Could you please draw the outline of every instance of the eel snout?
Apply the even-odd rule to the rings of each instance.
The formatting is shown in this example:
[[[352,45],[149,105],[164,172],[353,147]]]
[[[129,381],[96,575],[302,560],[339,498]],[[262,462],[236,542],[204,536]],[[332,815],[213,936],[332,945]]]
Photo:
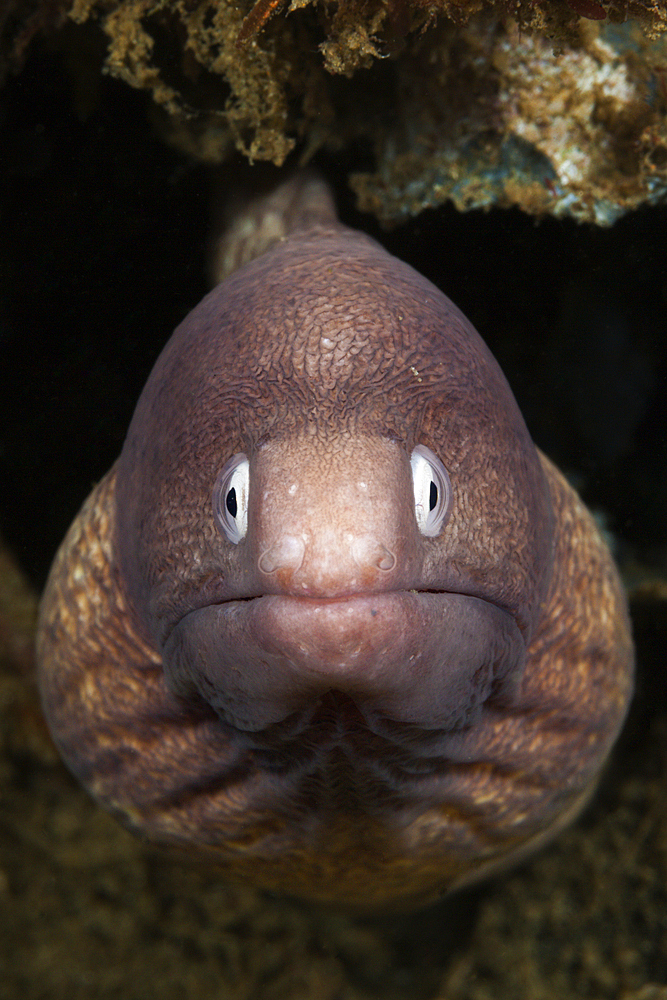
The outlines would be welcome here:
[[[246,467],[243,458],[231,467],[245,470],[222,477],[226,495],[217,499],[218,508],[227,510],[227,534],[236,530],[238,559],[249,564],[249,593],[189,613],[172,632],[164,649],[167,677],[173,690],[183,696],[198,692],[230,726],[255,732],[311,707],[332,690],[344,694],[364,713],[421,728],[447,730],[469,723],[480,705],[522,669],[526,646],[513,616],[481,597],[434,588],[424,571],[424,549],[438,543],[428,535],[430,514],[447,515],[450,497],[444,483],[445,469],[436,480],[423,465],[425,454],[435,470],[438,459],[422,447],[413,461],[398,443],[382,439],[347,440],[344,447],[301,452],[299,446],[280,444],[263,447]],[[417,515],[419,505],[433,508]]]

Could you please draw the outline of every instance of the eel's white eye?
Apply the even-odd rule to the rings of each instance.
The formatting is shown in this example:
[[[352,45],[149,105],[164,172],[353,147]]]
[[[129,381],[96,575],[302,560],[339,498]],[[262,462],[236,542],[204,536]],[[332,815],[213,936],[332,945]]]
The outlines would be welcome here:
[[[429,538],[438,535],[447,520],[451,510],[452,500],[452,492],[449,476],[443,464],[430,449],[422,445],[418,445],[413,449],[410,460],[413,482],[416,520],[420,532]]]
[[[213,510],[216,526],[229,541],[236,544],[244,538],[247,531],[249,480],[249,462],[245,453],[238,453],[227,462],[218,476],[213,491]]]

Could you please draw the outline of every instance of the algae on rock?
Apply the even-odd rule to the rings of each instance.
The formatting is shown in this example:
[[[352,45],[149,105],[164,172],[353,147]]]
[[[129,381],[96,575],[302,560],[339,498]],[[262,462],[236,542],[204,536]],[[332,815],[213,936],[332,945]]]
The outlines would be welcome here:
[[[516,205],[530,214],[566,216],[605,225],[639,204],[664,202],[667,190],[667,0],[646,5],[630,0],[363,0],[293,0],[289,9],[274,0],[137,0],[58,0],[54,9],[77,24],[100,22],[107,38],[106,71],[133,86],[149,90],[161,112],[156,116],[164,138],[198,160],[219,164],[239,151],[251,161],[264,159],[280,166],[293,150],[304,164],[320,149],[347,150],[353,163],[361,145],[374,151],[375,169],[351,176],[361,206],[389,225],[450,199],[459,208]],[[55,23],[52,0],[40,0],[52,14],[43,23]]]

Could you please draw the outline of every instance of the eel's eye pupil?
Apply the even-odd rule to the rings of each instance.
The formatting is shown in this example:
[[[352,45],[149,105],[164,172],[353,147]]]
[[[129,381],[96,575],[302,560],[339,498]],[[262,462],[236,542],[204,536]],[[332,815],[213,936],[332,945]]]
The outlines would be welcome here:
[[[440,459],[425,445],[417,445],[411,453],[410,462],[413,484],[415,516],[419,532],[427,537],[434,537],[438,535],[448,520],[452,507],[452,488],[449,474]]]
[[[248,456],[243,453],[237,453],[226,462],[216,479],[212,495],[213,518],[217,528],[226,539],[233,544],[238,544],[246,535],[248,527],[248,506],[250,482],[250,472]]]

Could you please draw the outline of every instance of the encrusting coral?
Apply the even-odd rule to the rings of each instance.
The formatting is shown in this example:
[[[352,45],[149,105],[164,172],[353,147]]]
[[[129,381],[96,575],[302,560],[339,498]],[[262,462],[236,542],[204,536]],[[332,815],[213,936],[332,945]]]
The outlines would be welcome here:
[[[41,5],[3,45],[20,55],[34,31],[53,28],[63,17],[79,24],[99,22],[108,38],[107,71],[134,87],[150,90],[160,110],[160,129],[167,140],[198,160],[219,164],[238,150],[250,159],[282,164],[294,149],[305,163],[321,148],[336,151],[372,147],[376,168],[352,178],[361,206],[390,224],[450,199],[460,208],[516,205],[533,215],[567,215],[604,225],[640,204],[661,202],[667,190],[667,42],[667,1],[499,0],[347,0],[331,5],[315,0],[259,0],[237,4],[222,0],[63,0]]]

